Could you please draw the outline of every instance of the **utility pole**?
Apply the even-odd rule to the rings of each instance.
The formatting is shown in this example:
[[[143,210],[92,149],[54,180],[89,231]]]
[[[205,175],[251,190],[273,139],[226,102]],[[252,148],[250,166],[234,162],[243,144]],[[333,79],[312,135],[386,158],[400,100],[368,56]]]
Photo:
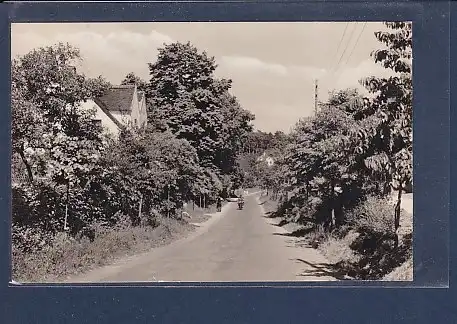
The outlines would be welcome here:
[[[319,80],[315,79],[315,104],[314,102],[315,108],[314,106],[315,110],[315,115],[317,115],[318,111],[318,81]]]

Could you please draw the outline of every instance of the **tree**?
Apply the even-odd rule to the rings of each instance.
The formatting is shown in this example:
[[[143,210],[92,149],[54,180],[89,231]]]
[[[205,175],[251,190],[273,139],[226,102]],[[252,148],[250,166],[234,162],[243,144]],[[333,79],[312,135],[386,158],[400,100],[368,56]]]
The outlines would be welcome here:
[[[28,160],[26,156],[26,146],[38,146],[41,140],[40,136],[43,132],[44,119],[42,114],[39,113],[31,102],[25,100],[20,91],[13,83],[11,96],[12,104],[12,143],[13,155],[18,154],[26,172],[29,182],[32,182],[34,177],[33,173],[32,165]],[[21,172],[24,172],[18,163],[13,164],[13,179],[21,179]]]
[[[300,121],[291,136],[295,143],[290,147],[285,155],[285,162],[288,167],[288,172],[280,171],[290,177],[295,191],[301,198],[297,200],[302,204],[310,204],[314,197],[319,199],[319,203],[313,207],[316,219],[321,221],[328,225],[337,226],[343,222],[342,207],[349,208],[355,205],[365,192],[370,190],[369,182],[360,171],[363,166],[363,158],[357,154],[354,149],[358,142],[353,140],[352,131],[358,122],[355,117],[362,109],[362,104],[361,96],[354,90],[349,89],[332,93],[327,103],[323,104],[317,116]],[[342,187],[342,194],[336,194],[336,187]]]
[[[206,193],[208,198],[214,196],[216,191],[221,189],[214,179],[215,175],[200,166],[196,150],[184,139],[179,139],[169,132],[156,132],[149,130],[134,137],[130,132],[123,132],[118,142],[106,152],[102,165],[110,170],[109,177],[117,181],[109,181],[109,186],[113,186],[122,198],[119,203],[121,211],[133,217],[132,221],[137,222],[135,210],[142,199],[142,210],[146,214],[152,209],[165,214],[174,215],[178,209],[182,207],[183,202],[193,198],[199,197],[202,193]]]
[[[66,165],[66,168],[57,170],[51,167],[53,173],[57,176],[63,171],[67,174],[75,173],[68,168],[80,169],[80,164],[85,162],[78,159],[73,148],[86,157],[81,156],[82,160],[86,159],[102,148],[102,138],[99,130],[91,121],[91,112],[87,112],[80,109],[80,102],[102,94],[110,86],[102,78],[88,79],[83,75],[78,73],[75,67],[76,61],[80,60],[80,55],[78,50],[69,45],[60,44],[53,46],[36,49],[12,62],[12,110],[14,118],[12,128],[13,149],[21,158],[26,167],[30,182],[34,177],[34,173],[45,175],[53,161],[60,160],[59,165]]]
[[[121,85],[136,85],[139,91],[145,91],[147,87],[147,82],[142,79],[136,75],[132,72],[131,72],[127,74],[121,83]]]
[[[251,132],[246,135],[243,139],[243,151],[246,153],[253,153],[257,154],[262,153],[269,149],[282,148],[293,142],[292,141],[292,137],[288,134],[281,131],[277,131],[273,134],[258,130],[255,132]]]
[[[412,65],[412,24],[405,22],[386,23],[389,31],[375,33],[376,38],[388,48],[373,51],[372,56],[375,61],[393,72],[392,76],[385,78],[370,77],[362,81],[372,93],[378,93],[369,103],[366,110],[367,117],[365,123],[356,132],[362,144],[358,150],[372,153],[365,161],[366,166],[374,174],[381,175],[386,184],[386,193],[390,192],[390,185],[393,181],[397,182],[398,195],[394,215],[395,231],[399,228],[401,199],[402,192],[406,184],[412,181],[412,81],[411,77]]]
[[[245,133],[251,130],[250,122],[255,116],[242,109],[235,97],[230,94],[231,80],[217,79],[213,76],[216,66],[214,57],[207,56],[206,52],[200,53],[192,44],[173,43],[160,49],[157,61],[149,66],[151,79],[148,85],[147,96],[151,104],[149,105],[151,124],[155,125],[160,131],[169,130],[179,138],[185,139],[196,149],[202,166],[212,168],[214,172],[230,173],[235,165],[235,158],[241,147],[241,140]]]
[[[28,178],[28,183],[19,180],[13,183],[13,202],[21,201],[28,206],[13,204],[13,221],[30,225],[30,222],[43,226],[50,231],[55,230],[63,224],[62,205],[68,207],[73,198],[69,196],[70,186],[75,185],[74,195],[82,193],[92,177],[98,161],[104,148],[104,139],[98,127],[92,123],[93,112],[83,110],[80,106],[81,101],[101,95],[110,86],[101,78],[89,79],[77,72],[76,63],[80,59],[79,50],[68,44],[60,44],[36,49],[12,61],[12,136],[13,156],[19,156]],[[75,210],[82,207],[81,200],[73,206]],[[20,172],[21,168],[14,167],[14,173]],[[14,174],[16,180],[21,178]]]

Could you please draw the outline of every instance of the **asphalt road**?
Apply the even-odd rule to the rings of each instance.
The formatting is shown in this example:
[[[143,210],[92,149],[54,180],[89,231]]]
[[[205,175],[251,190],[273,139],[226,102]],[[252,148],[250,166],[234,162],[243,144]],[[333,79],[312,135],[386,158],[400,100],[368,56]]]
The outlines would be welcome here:
[[[289,235],[283,228],[275,225],[273,220],[265,217],[263,209],[259,203],[256,194],[246,197],[246,203],[243,210],[237,210],[237,203],[230,203],[223,207],[222,212],[216,214],[203,224],[190,236],[163,247],[157,248],[149,252],[123,259],[112,265],[97,269],[72,279],[68,282],[115,282],[152,281],[215,282],[240,281],[245,282],[288,281],[322,281],[335,280],[327,270],[325,266],[326,260],[314,249],[296,245],[298,239]]]

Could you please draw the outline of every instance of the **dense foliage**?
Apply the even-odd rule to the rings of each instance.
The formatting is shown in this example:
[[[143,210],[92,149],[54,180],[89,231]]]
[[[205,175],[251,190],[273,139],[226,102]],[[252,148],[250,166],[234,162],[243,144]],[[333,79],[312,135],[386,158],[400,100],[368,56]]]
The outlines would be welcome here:
[[[291,137],[281,131],[277,131],[274,133],[269,132],[269,133],[257,130],[259,131],[248,133],[245,138],[243,142],[243,152],[247,154],[261,154],[267,150],[269,150],[283,147],[291,142]]]
[[[110,85],[101,78],[89,79],[77,72],[76,64],[80,57],[78,50],[67,44],[59,44],[55,46],[38,49],[12,61],[12,145],[13,149],[12,178],[12,190],[13,242],[18,243],[15,247],[25,250],[37,249],[48,243],[54,233],[64,230],[69,223],[73,232],[81,229],[89,216],[87,212],[88,206],[85,202],[94,198],[88,191],[90,180],[95,174],[107,140],[90,118],[93,112],[80,109],[80,102],[103,93]],[[72,209],[72,215],[66,224],[69,208]],[[97,215],[99,211],[95,207],[92,215]]]
[[[405,187],[412,182],[412,95],[411,72],[411,23],[386,23],[391,31],[375,33],[376,38],[386,45],[385,49],[372,52],[373,59],[392,71],[392,75],[387,78],[370,77],[361,81],[374,95],[370,98],[364,98],[355,90],[337,91],[331,94],[329,100],[321,105],[319,113],[315,116],[301,120],[296,126],[291,136],[294,143],[287,148],[283,159],[277,159],[275,176],[267,172],[268,185],[271,189],[283,192],[283,197],[287,197],[281,206],[281,210],[297,221],[311,221],[317,224],[322,224],[328,232],[345,225],[357,224],[358,230],[382,235],[393,236],[394,246],[398,245],[397,231],[399,227],[401,194]],[[398,202],[389,214],[377,215],[385,220],[382,221],[367,216],[362,207],[370,196],[389,198],[392,188],[398,190]],[[378,229],[381,224],[390,224],[389,228]],[[359,214],[354,221],[354,210]],[[372,223],[371,227],[364,223]]]
[[[230,94],[231,80],[218,79],[213,76],[216,68],[214,57],[209,57],[205,52],[201,53],[191,44],[173,43],[160,49],[157,61],[149,66],[151,78],[148,86],[147,95],[150,102],[149,108],[150,112],[149,117],[152,124],[162,131],[168,130],[181,139],[186,139],[197,151],[201,166],[210,169],[217,174],[226,175],[236,172],[236,158],[242,146],[242,139],[251,129],[250,121],[254,118],[252,114],[241,108],[236,98]]]
[[[13,218],[13,241],[14,253],[39,250],[50,245],[57,234],[66,230],[73,237],[85,235],[93,239],[95,226],[110,228],[126,222],[132,226],[145,225],[155,226],[160,216],[180,217],[180,210],[185,202],[203,197],[206,204],[211,203],[224,187],[241,187],[243,175],[237,163],[237,156],[241,149],[241,140],[251,128],[252,115],[241,108],[235,97],[229,93],[230,81],[213,79],[214,60],[198,52],[194,47],[177,43],[166,47],[160,51],[157,63],[151,65],[151,83],[147,83],[130,72],[121,84],[136,84],[139,89],[148,92],[148,109],[155,108],[148,128],[136,133],[125,128],[116,140],[92,122],[95,113],[80,106],[83,101],[101,96],[110,85],[101,78],[88,79],[75,68],[80,58],[79,50],[67,44],[63,44],[37,49],[13,61],[12,68]],[[183,55],[189,60],[170,60],[175,54]],[[197,74],[192,78],[180,78],[185,71]],[[174,93],[173,98],[167,96],[167,92]]]
[[[37,49],[12,61],[12,189],[13,253],[34,252],[52,244],[54,238],[62,231],[74,237],[85,235],[93,239],[95,227],[113,228],[122,223],[131,226],[156,226],[158,218],[165,216],[179,218],[183,204],[190,201],[212,203],[219,194],[228,195],[234,188],[259,186],[268,190],[280,203],[279,213],[298,223],[310,223],[326,232],[338,233],[350,228],[360,233],[352,249],[371,254],[388,263],[385,255],[398,248],[398,233],[402,190],[412,182],[412,126],[411,23],[388,23],[391,32],[379,32],[374,35],[386,48],[372,53],[374,60],[393,72],[389,78],[370,77],[361,81],[374,96],[365,99],[355,90],[349,89],[333,92],[315,116],[300,120],[291,134],[252,131],[253,115],[241,107],[236,97],[230,93],[231,81],[214,77],[217,66],[214,59],[190,44],[174,43],[160,48],[156,63],[149,63],[150,79],[148,83],[130,72],[121,84],[133,84],[146,93],[149,126],[140,132],[122,131],[117,141],[106,134],[93,122],[94,112],[82,109],[81,102],[101,95],[111,86],[102,78],[89,79],[76,69],[80,57],[79,50],[65,43]],[[387,202],[393,188],[398,190],[397,204],[393,210]],[[381,241],[382,250],[371,249]]]
[[[238,157],[238,162],[244,175],[243,183],[245,187],[253,187],[257,186],[265,188],[272,188],[274,182],[274,178],[277,173],[276,170],[276,165],[274,162],[282,159],[285,153],[285,149],[293,142],[293,137],[280,131],[276,131],[274,134],[270,132],[269,133],[257,130],[256,132],[247,133],[243,140],[243,146],[242,151]],[[267,158],[271,158],[273,162],[273,165],[268,165],[266,161]]]

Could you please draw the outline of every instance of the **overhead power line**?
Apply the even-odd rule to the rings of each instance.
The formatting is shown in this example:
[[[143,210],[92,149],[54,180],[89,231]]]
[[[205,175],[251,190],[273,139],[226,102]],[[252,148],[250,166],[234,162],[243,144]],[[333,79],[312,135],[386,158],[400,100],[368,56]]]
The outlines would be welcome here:
[[[347,42],[343,52],[342,53],[335,67],[332,71],[332,74],[336,72],[339,68],[339,66],[348,48],[355,31],[357,28],[357,23],[356,23],[353,28],[349,37],[348,42]]]
[[[348,28],[349,24],[349,22],[346,23],[346,24],[341,38],[336,51],[334,57],[335,58],[337,57],[340,49]]]
[[[326,77],[330,75],[333,72],[334,68],[334,63],[338,57],[339,51],[340,53],[341,45],[342,45],[346,35],[350,22],[346,22],[345,27],[342,34],[336,50],[332,58],[329,62],[328,71],[326,74]]]
[[[364,23],[361,30],[353,47],[348,57],[343,66],[346,66],[350,59],[353,53],[359,42],[367,24],[367,22],[364,22]]]

